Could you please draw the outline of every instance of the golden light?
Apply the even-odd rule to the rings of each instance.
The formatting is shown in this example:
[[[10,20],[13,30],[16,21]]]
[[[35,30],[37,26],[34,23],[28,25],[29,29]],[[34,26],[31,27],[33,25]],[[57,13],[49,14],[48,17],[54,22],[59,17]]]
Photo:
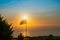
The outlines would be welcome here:
[[[25,20],[29,19],[28,18],[28,16],[23,16],[22,18]]]

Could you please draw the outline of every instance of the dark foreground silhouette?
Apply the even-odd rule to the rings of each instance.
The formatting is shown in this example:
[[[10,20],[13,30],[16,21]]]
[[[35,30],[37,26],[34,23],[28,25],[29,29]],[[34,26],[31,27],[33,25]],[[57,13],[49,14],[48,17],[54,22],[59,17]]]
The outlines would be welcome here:
[[[26,40],[56,40],[60,40],[60,36],[54,36],[51,34],[47,36],[43,36],[31,37],[30,38],[29,35]],[[22,37],[21,38],[17,39],[19,38],[14,38],[14,40],[21,40]],[[24,38],[26,38],[25,36],[22,40],[25,40]]]
[[[8,24],[4,18],[0,15],[0,40],[12,40],[13,36],[12,35],[13,32],[11,24]]]
[[[24,40],[24,37],[21,32],[19,36],[18,35],[18,40]]]

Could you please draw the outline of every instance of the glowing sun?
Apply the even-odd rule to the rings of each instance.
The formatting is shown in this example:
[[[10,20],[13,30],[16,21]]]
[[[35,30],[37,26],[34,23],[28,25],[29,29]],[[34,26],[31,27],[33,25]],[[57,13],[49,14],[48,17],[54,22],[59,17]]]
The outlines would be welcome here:
[[[28,18],[28,16],[23,16],[22,18],[25,20],[29,19]]]

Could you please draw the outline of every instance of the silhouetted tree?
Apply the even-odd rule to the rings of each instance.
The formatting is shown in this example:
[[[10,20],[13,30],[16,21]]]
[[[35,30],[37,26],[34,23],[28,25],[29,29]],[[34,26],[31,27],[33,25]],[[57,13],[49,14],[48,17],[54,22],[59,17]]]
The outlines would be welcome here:
[[[0,40],[11,40],[12,39],[12,35],[13,31],[11,25],[8,24],[4,18],[3,20],[3,16],[2,18],[0,14]]]
[[[51,33],[46,40],[55,40],[53,35]]]
[[[18,35],[18,40],[23,40],[24,38],[24,37],[21,32],[19,36]]]

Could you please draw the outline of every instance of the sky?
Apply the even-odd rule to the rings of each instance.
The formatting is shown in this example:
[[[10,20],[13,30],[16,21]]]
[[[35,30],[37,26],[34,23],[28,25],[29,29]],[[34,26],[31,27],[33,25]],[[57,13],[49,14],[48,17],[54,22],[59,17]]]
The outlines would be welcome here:
[[[13,35],[15,36],[13,37],[17,37],[19,34],[20,33],[24,31],[24,26],[23,28],[20,24],[21,19],[22,21],[22,16],[26,15],[27,17],[28,15],[28,24],[27,22],[28,30],[28,35],[33,36],[39,36],[40,35],[41,36],[46,35],[53,34],[57,36],[59,36],[60,34],[60,21],[59,23],[60,17],[60,8],[59,10],[60,6],[60,0],[0,0],[0,11],[1,15],[5,17],[6,18],[8,23],[12,24],[14,31]]]

